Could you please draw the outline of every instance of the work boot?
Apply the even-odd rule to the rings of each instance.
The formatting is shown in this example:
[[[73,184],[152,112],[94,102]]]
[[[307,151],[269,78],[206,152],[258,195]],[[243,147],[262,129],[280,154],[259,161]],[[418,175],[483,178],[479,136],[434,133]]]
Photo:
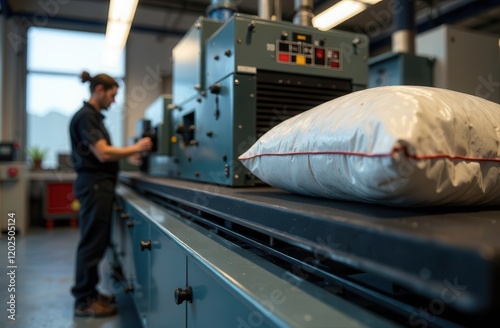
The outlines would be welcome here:
[[[116,298],[114,295],[98,294],[97,296],[97,300],[104,304],[108,305],[115,304],[116,302]]]
[[[94,300],[86,305],[80,305],[76,307],[74,312],[75,316],[82,317],[105,317],[114,315],[118,312],[115,306],[102,303],[98,300]]]

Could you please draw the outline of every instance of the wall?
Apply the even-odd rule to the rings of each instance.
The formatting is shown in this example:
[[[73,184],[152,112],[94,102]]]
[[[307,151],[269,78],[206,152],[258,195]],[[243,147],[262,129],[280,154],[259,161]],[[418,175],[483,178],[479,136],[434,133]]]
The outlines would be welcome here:
[[[5,19],[3,25],[2,42],[2,66],[1,83],[2,87],[1,108],[1,118],[2,124],[1,135],[1,139],[7,141],[13,140],[22,144],[23,140],[24,118],[24,103],[26,102],[19,91],[23,87],[25,79],[25,62],[24,60],[26,52],[26,46],[24,34],[24,26],[18,19]]]
[[[3,107],[2,102],[3,104],[3,72],[4,44],[3,39],[0,39],[0,141],[3,140],[3,121],[4,123],[3,114]],[[4,30],[5,30],[4,25],[5,21],[3,15],[0,15],[0,36],[1,36],[5,35]]]

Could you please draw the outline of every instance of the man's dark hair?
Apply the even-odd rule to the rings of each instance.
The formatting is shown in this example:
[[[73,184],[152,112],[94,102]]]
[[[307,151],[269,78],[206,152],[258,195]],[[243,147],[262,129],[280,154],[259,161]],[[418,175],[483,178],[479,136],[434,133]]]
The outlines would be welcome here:
[[[90,84],[90,92],[93,93],[97,85],[103,85],[104,89],[106,90],[110,89],[114,87],[118,87],[118,84],[116,80],[110,76],[106,74],[99,74],[92,77],[87,71],[83,71],[81,75],[81,79],[82,83],[88,82],[89,80]]]

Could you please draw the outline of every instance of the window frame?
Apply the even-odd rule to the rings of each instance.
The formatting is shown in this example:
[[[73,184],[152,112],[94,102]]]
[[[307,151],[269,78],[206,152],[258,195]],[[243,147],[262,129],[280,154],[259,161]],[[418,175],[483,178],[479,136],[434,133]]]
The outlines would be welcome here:
[[[43,27],[31,26],[26,31],[26,38],[27,42],[26,49],[25,86],[24,102],[25,106],[24,114],[25,146],[28,147],[36,143],[31,141],[30,132],[30,122],[32,113],[29,100],[32,92],[29,88],[30,79],[39,75],[45,75],[59,77],[74,77],[76,81],[80,81],[80,75],[82,70],[88,70],[93,75],[101,72],[111,74],[117,80],[120,85],[120,89],[118,103],[113,105],[107,112],[103,112],[108,118],[104,120],[109,129],[113,144],[117,146],[123,146],[125,143],[125,129],[126,107],[125,83],[126,65],[125,51],[123,51],[121,59],[120,68],[116,70],[121,72],[121,74],[113,74],[103,69],[95,72],[84,68],[73,71],[75,72],[46,70],[35,67],[30,67],[30,57],[36,49],[30,49],[30,33],[30,29],[34,28],[40,30],[50,30],[54,32],[73,33],[81,34],[82,36],[94,34],[103,36],[101,41],[104,41],[105,34],[101,32],[78,30],[68,28],[52,27]],[[51,169],[58,169],[57,157],[60,152],[60,148],[55,148],[50,155],[50,159],[44,164],[44,168]],[[67,147],[70,148],[64,150],[65,153],[71,153],[71,145],[69,139],[68,127],[63,127],[67,137]],[[80,105],[64,113],[71,119],[72,115],[82,106]],[[88,84],[81,84],[86,90],[86,95],[81,101],[86,101],[89,97]],[[114,133],[110,127],[114,124],[120,124]],[[49,110],[45,115],[54,111]]]

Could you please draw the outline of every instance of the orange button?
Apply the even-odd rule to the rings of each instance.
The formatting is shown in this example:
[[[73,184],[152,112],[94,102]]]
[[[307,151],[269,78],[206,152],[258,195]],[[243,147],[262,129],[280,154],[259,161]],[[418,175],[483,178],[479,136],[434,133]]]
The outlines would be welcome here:
[[[305,56],[297,55],[296,58],[296,63],[299,65],[305,65],[306,61],[306,60]]]

